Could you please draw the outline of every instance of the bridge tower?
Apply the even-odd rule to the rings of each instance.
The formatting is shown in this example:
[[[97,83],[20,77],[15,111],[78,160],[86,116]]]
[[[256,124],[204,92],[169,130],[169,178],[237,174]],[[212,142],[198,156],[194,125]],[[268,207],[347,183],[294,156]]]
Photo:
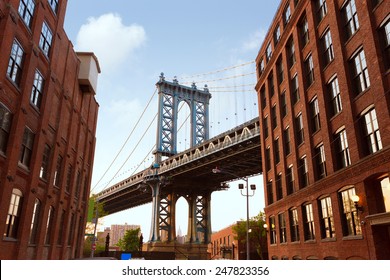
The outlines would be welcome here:
[[[190,110],[191,126],[191,133],[190,146],[193,147],[201,143],[209,138],[209,101],[211,96],[206,84],[203,90],[198,90],[195,84],[190,87],[179,84],[176,78],[171,82],[166,81],[162,72],[159,80],[156,84],[158,91],[159,100],[158,105],[158,113],[157,136],[155,155],[155,163],[151,166],[149,175],[144,177],[144,183],[150,187],[152,194],[152,216],[150,238],[147,248],[148,251],[185,251],[189,258],[191,253],[197,257],[204,258],[207,256],[207,245],[210,241],[211,237],[210,203],[211,195],[211,191],[206,192],[194,189],[190,193],[186,193],[184,186],[175,186],[172,191],[167,192],[164,187],[171,183],[175,184],[159,174],[160,164],[163,157],[169,157],[177,154],[177,144],[178,120],[179,106],[180,102],[186,102],[189,106]],[[187,243],[179,245],[175,242],[176,238],[176,227],[175,223],[176,209],[176,202],[180,197],[184,197],[187,201],[189,206],[188,221]]]
[[[179,84],[176,78],[171,82],[166,81],[163,73],[161,73],[160,78],[156,85],[158,90],[159,100],[156,151],[154,152],[156,158],[155,162],[160,163],[162,156],[171,156],[177,154],[177,141],[178,119],[179,103],[183,101],[189,105],[191,114],[191,132],[190,147],[197,145],[209,138],[209,101],[211,96],[206,84],[203,90],[199,90],[193,82],[191,87],[184,86]]]

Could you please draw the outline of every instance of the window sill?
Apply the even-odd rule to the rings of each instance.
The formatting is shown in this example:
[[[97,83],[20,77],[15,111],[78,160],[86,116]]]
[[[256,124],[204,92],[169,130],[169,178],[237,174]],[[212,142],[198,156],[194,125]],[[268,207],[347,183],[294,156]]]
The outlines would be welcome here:
[[[17,242],[18,240],[16,238],[8,237],[3,237],[3,241],[10,242]]]
[[[342,238],[343,241],[354,240],[362,240],[363,238],[363,236],[361,235],[352,235],[350,236],[346,236]]]
[[[330,238],[327,238],[321,239],[321,242],[335,242],[338,240],[334,237]]]

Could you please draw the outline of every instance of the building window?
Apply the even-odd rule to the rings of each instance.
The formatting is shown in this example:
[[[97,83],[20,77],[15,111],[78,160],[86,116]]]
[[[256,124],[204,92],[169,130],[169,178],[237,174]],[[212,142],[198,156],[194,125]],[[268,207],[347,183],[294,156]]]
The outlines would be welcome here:
[[[277,242],[277,236],[275,222],[275,218],[276,217],[272,216],[269,218],[270,232],[270,244],[276,244]]]
[[[324,18],[327,13],[327,7],[326,0],[316,0],[317,16],[318,22],[319,22]]]
[[[279,57],[277,61],[276,68],[277,66],[277,73],[278,83],[281,84],[283,82],[284,78],[284,68],[283,64],[282,57]]]
[[[354,89],[356,94],[357,95],[364,91],[369,87],[370,87],[370,83],[365,55],[364,51],[362,48],[351,60],[351,69],[353,76]]]
[[[268,130],[269,130],[268,120],[268,116],[267,115],[264,119],[263,125],[263,129],[264,137],[267,138],[268,138],[269,134]]]
[[[265,86],[263,86],[260,91],[260,95],[262,108],[264,110],[266,108],[267,102],[266,93]]]
[[[266,168],[268,172],[271,168],[271,159],[270,148],[268,148],[270,147],[266,148],[265,153]]]
[[[48,0],[49,4],[51,7],[52,10],[56,15],[58,11],[58,0]]]
[[[375,108],[374,108],[369,111],[365,113],[362,119],[362,124],[364,136],[365,150],[366,154],[372,154],[382,149],[383,148],[379,128],[376,112]]]
[[[293,104],[295,104],[300,100],[299,87],[298,80],[298,76],[297,74],[292,78],[291,82],[292,94],[292,98]]]
[[[339,86],[338,79],[336,76],[328,85],[328,87],[330,96],[330,100],[331,106],[330,105],[331,112],[331,116],[335,116],[337,114],[342,111],[342,105],[340,91]]]
[[[49,57],[50,49],[51,49],[52,39],[53,37],[52,32],[45,21],[43,24],[40,38],[39,43],[39,45],[41,49],[46,56],[47,57]]]
[[[78,170],[77,173],[76,182],[76,186],[75,197],[77,200],[80,196],[81,187],[82,183],[82,178],[80,170]]]
[[[35,6],[35,2],[32,0],[21,0],[19,5],[19,9],[18,10],[19,14],[25,23],[30,29],[32,25],[32,19],[34,14]]]
[[[41,74],[37,69],[35,72],[35,73],[30,100],[32,104],[36,106],[38,108],[40,108],[42,99],[43,92],[44,80]]]
[[[272,71],[268,77],[268,87],[269,95],[271,98],[274,94],[275,92],[274,81],[273,74]]]
[[[314,81],[314,66],[313,61],[311,53],[306,59],[304,62],[306,74],[306,87],[309,87]]]
[[[285,154],[286,156],[290,154],[291,152],[291,145],[290,128],[288,127],[287,126],[283,133],[284,139],[284,146]]]
[[[71,217],[69,227],[70,228],[67,242],[68,246],[71,246],[73,244],[75,231],[75,214],[73,213],[72,212]]]
[[[343,235],[346,236],[350,236],[361,235],[362,233],[361,225],[357,210],[355,207],[354,203],[351,198],[352,196],[356,195],[355,192],[355,188],[353,187],[346,190],[340,192],[342,207],[342,215]]]
[[[384,204],[384,212],[390,212],[390,182],[389,177],[385,177],[380,180],[381,188]]]
[[[19,86],[21,78],[22,73],[22,69],[24,58],[24,51],[18,41],[15,38],[12,48],[11,53],[7,70],[7,75],[15,84]]]
[[[274,35],[273,33],[274,39],[274,44],[276,47],[276,45],[279,41],[281,36],[281,32],[280,27],[281,26],[277,25],[274,31]]]
[[[276,192],[277,200],[279,200],[283,198],[283,194],[282,181],[282,175],[280,172],[276,177]]]
[[[32,219],[31,223],[29,240],[29,244],[36,244],[37,235],[39,222],[40,212],[41,207],[41,203],[39,199],[36,199],[34,205]]]
[[[62,168],[63,158],[60,154],[57,159],[56,168],[55,172],[54,173],[54,178],[53,185],[57,187],[60,187],[61,182]]]
[[[305,240],[314,240],[315,238],[315,229],[313,211],[312,204],[307,204],[303,206],[304,227]]]
[[[54,216],[54,208],[51,206],[50,206],[47,219],[45,234],[45,239],[44,243],[45,245],[49,245],[51,242],[51,235],[53,226]]]
[[[65,210],[62,210],[62,213],[60,219],[59,227],[58,232],[57,245],[62,245],[63,241],[64,228],[65,216],[66,213]]]
[[[325,63],[324,64],[326,67],[334,58],[334,53],[332,40],[330,30],[328,29],[325,33],[321,39],[321,41],[323,49],[323,58]]]
[[[316,176],[317,180],[321,179],[326,177],[326,169],[325,152],[323,144],[321,144],[315,148],[315,153],[314,158],[316,166]]]
[[[299,24],[299,30],[302,46],[306,46],[306,45],[309,41],[309,29],[308,22],[306,16],[304,16],[301,20]]]
[[[46,144],[44,148],[44,151],[42,157],[42,163],[41,165],[39,177],[42,179],[47,180],[48,178],[48,171],[50,163],[51,147]]]
[[[33,148],[35,134],[30,130],[31,129],[25,128],[22,144],[21,151],[20,155],[19,162],[20,163],[25,166],[28,167],[30,166],[31,157]]]
[[[12,117],[11,112],[0,103],[0,153],[5,154],[6,152],[11,126]]]
[[[321,236],[323,239],[327,238],[331,238],[335,237],[335,231],[334,224],[332,207],[331,202],[331,197],[327,197],[320,200],[320,204],[321,210],[320,215],[321,213]]]
[[[299,160],[299,166],[298,166],[300,178],[300,188],[304,188],[304,187],[308,186],[309,183],[308,168],[306,155]]]
[[[286,116],[288,111],[287,106],[286,95],[286,91],[283,91],[280,98],[281,106],[281,112],[282,118]]]
[[[279,142],[279,138],[275,140],[274,141],[273,145],[274,151],[274,158],[275,164],[278,164],[280,161],[280,155]]]
[[[304,142],[304,131],[303,122],[302,113],[298,113],[300,114],[295,118],[296,132],[296,142],[298,146]]]
[[[286,46],[287,50],[287,62],[290,69],[295,63],[296,62],[295,49],[293,38],[291,37],[288,42]]]
[[[280,243],[287,243],[287,229],[286,224],[285,213],[281,213],[278,215],[279,225]]]
[[[380,31],[380,42],[382,43],[383,55],[384,60],[386,69],[390,69],[390,17],[380,28],[379,33]]]
[[[290,194],[294,193],[295,191],[294,178],[293,167],[292,165],[287,168],[286,177],[287,189],[287,193]]]
[[[309,106],[310,106],[311,122],[311,128],[313,134],[319,130],[320,130],[320,120],[319,109],[318,100],[316,96],[310,103]]]
[[[272,55],[272,47],[271,42],[269,42],[266,48],[266,62],[268,63]]]
[[[18,229],[19,225],[21,211],[22,205],[22,200],[23,196],[21,191],[18,189],[14,188],[12,192],[12,193],[8,210],[8,214],[6,220],[6,224],[4,233],[4,237],[13,238],[17,238]]]
[[[262,57],[261,60],[259,64],[258,65],[258,76],[260,77],[264,71],[265,66],[264,61],[264,60]]]
[[[272,204],[274,202],[273,195],[273,185],[272,180],[271,180],[267,182],[267,199],[268,205]]]
[[[349,148],[347,139],[347,135],[345,129],[344,129],[335,134],[335,147],[336,157],[337,169],[341,169],[350,165],[351,165],[351,161]]]
[[[271,121],[272,129],[275,129],[277,126],[278,125],[277,120],[276,103],[271,109]]]
[[[342,9],[342,13],[344,20],[346,28],[347,34],[347,40],[356,32],[359,27],[359,23],[357,13],[355,2],[355,0],[348,0]]]
[[[289,210],[290,222],[290,228],[291,238],[291,242],[296,242],[300,240],[299,235],[299,227],[298,212],[296,208]]]
[[[289,4],[288,3],[284,10],[283,15],[283,22],[284,26],[286,26],[290,20],[291,18],[291,9]]]
[[[66,180],[65,190],[66,190],[69,194],[71,186],[72,175],[73,169],[72,165],[69,165],[68,168]]]

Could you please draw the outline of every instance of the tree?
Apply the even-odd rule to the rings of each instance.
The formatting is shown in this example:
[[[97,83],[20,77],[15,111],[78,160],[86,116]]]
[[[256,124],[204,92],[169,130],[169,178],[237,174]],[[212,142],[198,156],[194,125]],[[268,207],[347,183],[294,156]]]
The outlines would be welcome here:
[[[126,231],[124,236],[118,241],[117,246],[123,251],[139,251],[140,247],[140,228],[135,229],[129,230]]]
[[[250,228],[249,237],[249,241],[252,246],[255,246],[257,252],[262,260],[264,250],[266,245],[266,231],[264,228],[264,224],[266,223],[265,218],[265,214],[261,211],[257,216],[250,218],[249,223],[249,230]],[[235,239],[244,244],[246,243],[246,221],[242,220],[233,226],[233,232],[236,234]]]

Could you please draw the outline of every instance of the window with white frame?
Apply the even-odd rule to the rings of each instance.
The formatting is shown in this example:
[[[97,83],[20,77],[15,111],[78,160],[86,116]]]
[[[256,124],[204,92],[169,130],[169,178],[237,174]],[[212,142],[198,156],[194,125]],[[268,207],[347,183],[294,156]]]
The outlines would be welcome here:
[[[296,208],[294,208],[289,210],[290,229],[291,239],[292,242],[296,242],[300,240],[299,231],[299,227],[298,212]]]
[[[2,235],[6,238],[11,238],[16,239],[18,234],[19,225],[22,206],[23,195],[21,191],[18,189],[14,188],[11,195],[10,203],[8,208],[8,212],[6,220],[4,235]]]
[[[323,239],[328,238],[334,238],[335,236],[335,230],[334,223],[332,206],[330,197],[326,197],[321,199],[320,200],[320,205],[321,209],[320,213],[321,217],[321,236]]]
[[[381,138],[377,116],[375,108],[372,108],[362,116],[362,125],[364,136],[364,141],[366,154],[372,154],[382,149],[383,147]]]
[[[351,165],[351,161],[349,147],[348,143],[347,136],[345,129],[342,129],[342,130],[336,133],[335,136],[335,147],[336,157],[337,169],[341,169]]]
[[[327,13],[327,5],[326,0],[316,0],[317,15],[317,19],[319,23],[323,18],[324,18]]]
[[[278,213],[279,229],[280,243],[287,243],[287,230],[285,214],[284,212],[279,214]]]
[[[41,203],[39,199],[36,199],[34,205],[32,219],[31,223],[29,240],[29,244],[36,244],[37,235],[40,216]]]
[[[330,29],[328,29],[325,33],[321,39],[322,42],[323,52],[324,66],[328,65],[334,58],[334,53],[333,46]]]
[[[315,152],[314,157],[315,163],[316,179],[318,179],[318,180],[326,177],[326,168],[325,151],[324,146],[325,145],[321,144],[315,148]]]
[[[309,54],[305,61],[304,61],[306,77],[306,87],[309,87],[314,81],[314,66],[313,59],[311,54]]]
[[[350,62],[353,79],[354,88],[356,95],[357,95],[364,91],[369,87],[370,87],[370,82],[365,54],[364,50],[362,48],[360,51],[351,58]]]
[[[331,104],[330,108],[331,114],[331,116],[335,116],[337,114],[342,111],[342,104],[339,86],[338,78],[336,77],[330,81],[328,85],[329,97],[330,102]]]
[[[315,97],[310,103],[309,105],[310,109],[311,125],[311,129],[312,133],[314,133],[321,129],[320,121],[320,117],[318,101],[317,97]]]
[[[347,39],[349,39],[359,28],[359,23],[356,6],[355,4],[355,0],[347,0],[345,4],[342,9],[342,13],[347,33]]]
[[[315,227],[314,220],[313,209],[312,204],[305,204],[303,207],[304,227],[304,232],[305,236],[304,236],[306,241],[311,240],[315,240]]]

